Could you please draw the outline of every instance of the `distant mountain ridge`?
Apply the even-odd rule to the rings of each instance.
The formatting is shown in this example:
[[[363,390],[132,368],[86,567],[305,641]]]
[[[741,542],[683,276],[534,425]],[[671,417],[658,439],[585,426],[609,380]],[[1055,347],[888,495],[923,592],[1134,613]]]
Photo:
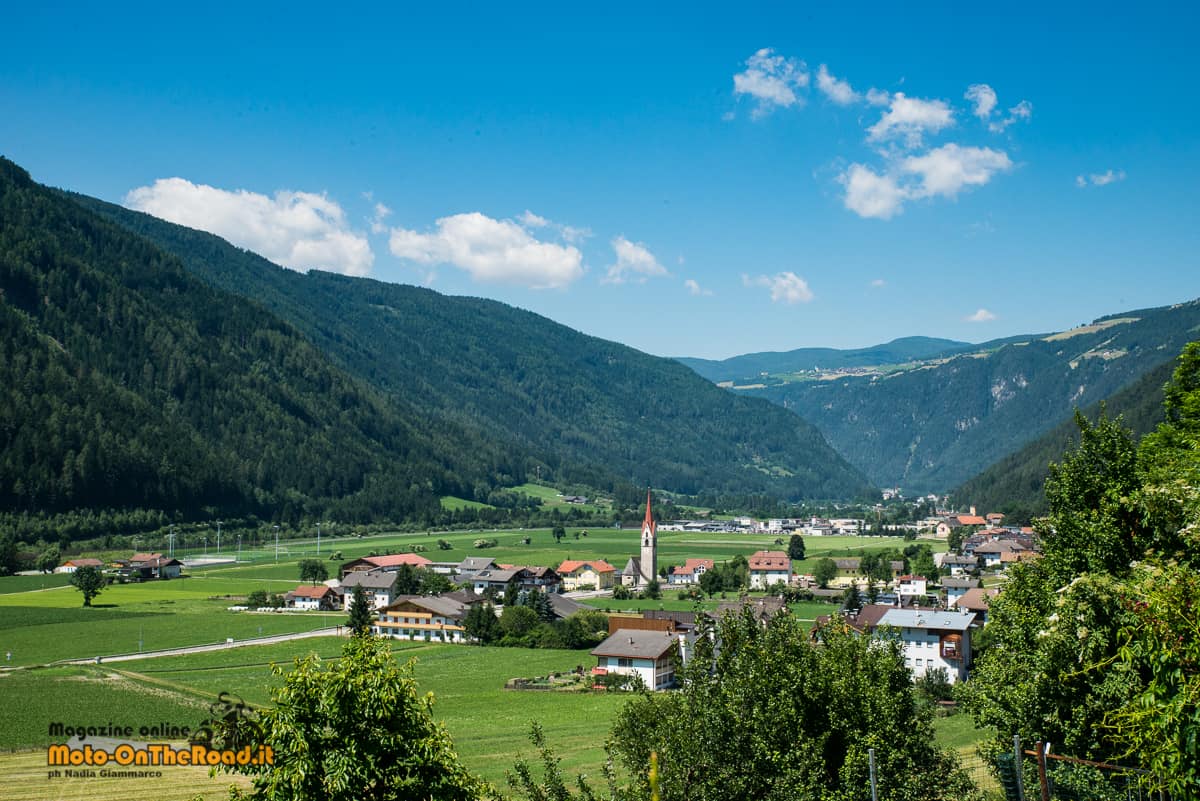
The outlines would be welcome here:
[[[774,373],[758,379],[738,392],[768,398],[814,423],[841,454],[879,486],[898,486],[912,493],[947,492],[1071,417],[1075,407],[1085,408],[1111,396],[1177,355],[1187,342],[1200,337],[1200,302],[1194,300],[1170,306],[1109,315],[1068,331],[1003,339],[921,358],[910,364],[886,363],[843,369],[852,374],[835,374],[836,367],[818,374]]]
[[[179,258],[188,271],[209,284],[259,304],[295,327],[340,368],[411,412],[416,428],[450,426],[511,453],[528,469],[540,464],[559,479],[605,488],[619,484],[653,486],[683,493],[767,494],[786,499],[856,497],[872,491],[863,474],[848,465],[808,422],[763,400],[729,395],[676,362],[585,335],[530,312],[490,300],[445,296],[428,289],[313,271],[305,274],[283,268],[214,236],[80,195],[63,196],[145,238]]]
[[[903,363],[949,355],[974,348],[972,344],[953,340],[918,336],[898,338],[888,343],[858,349],[802,348],[784,352],[764,352],[741,355],[722,360],[712,360],[677,356],[677,360],[711,381],[720,382],[745,380],[750,381],[769,375],[816,369],[838,369]]]

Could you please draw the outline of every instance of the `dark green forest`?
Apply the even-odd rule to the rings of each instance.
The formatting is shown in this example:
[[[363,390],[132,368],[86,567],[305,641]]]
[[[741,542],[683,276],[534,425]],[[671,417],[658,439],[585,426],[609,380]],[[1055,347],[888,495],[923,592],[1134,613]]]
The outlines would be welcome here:
[[[57,516],[77,536],[157,528],[168,522],[220,517],[297,523],[322,518],[350,522],[443,522],[440,496],[451,495],[492,503],[496,523],[527,512],[520,497],[503,491],[535,474],[634,497],[636,485],[723,498],[849,498],[871,490],[864,478],[836,455],[811,425],[763,400],[731,397],[676,363],[584,335],[504,304],[322,273],[287,271],[211,236],[41,186],[12,161],[0,164],[0,527],[45,536]],[[112,221],[114,217],[158,235],[158,244]]]
[[[0,329],[0,507],[10,513],[52,513],[83,509],[163,509],[189,516],[250,514],[287,519],[324,512],[346,520],[417,516],[440,511],[439,495],[468,491],[476,483],[520,481],[523,465],[511,463],[508,450],[452,427],[414,426],[415,413],[337,369],[295,329],[258,305],[211,287],[189,274],[173,256],[36,184],[12,162],[0,161]]]
[[[757,399],[731,396],[672,360],[650,356],[622,345],[588,336],[532,313],[490,300],[445,296],[427,289],[313,271],[306,274],[284,269],[216,237],[93,199],[70,196],[178,256],[189,271],[220,288],[258,301],[299,329],[341,368],[410,407],[425,420],[450,423],[533,456],[547,477],[609,490],[618,484],[661,487],[679,493],[769,494],[782,499],[849,498],[869,491],[868,481],[833,452],[817,430],[795,415]]]

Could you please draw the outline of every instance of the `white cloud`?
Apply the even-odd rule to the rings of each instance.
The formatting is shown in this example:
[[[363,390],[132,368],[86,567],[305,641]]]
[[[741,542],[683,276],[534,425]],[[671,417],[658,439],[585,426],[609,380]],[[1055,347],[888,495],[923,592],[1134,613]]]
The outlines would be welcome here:
[[[714,293],[712,291],[701,287],[698,282],[692,279],[688,279],[683,282],[685,287],[692,296],[710,296]]]
[[[549,228],[557,232],[564,241],[573,244],[578,243],[592,236],[591,229],[571,226],[555,222],[527,210],[518,217],[518,221],[526,228]]]
[[[974,104],[973,114],[985,121],[997,104],[997,94],[988,84],[974,84],[969,86],[963,97]]]
[[[820,64],[817,76],[817,88],[830,100],[838,105],[850,105],[861,100],[861,96],[853,90],[848,81],[838,79],[830,74],[825,64]]]
[[[494,219],[478,212],[470,212],[437,219],[435,230],[427,233],[401,228],[392,229],[388,247],[393,255],[425,265],[448,264],[463,270],[478,282],[515,284],[537,289],[566,287],[583,275],[582,253],[575,247],[539,241],[515,221]]]
[[[211,232],[283,266],[297,270],[321,269],[348,275],[367,276],[373,263],[374,255],[365,236],[350,229],[340,205],[321,194],[280,190],[273,197],[245,190],[229,191],[175,177],[156,180],[154,184],[133,189],[124,198],[125,205],[175,223]]]
[[[609,267],[603,283],[621,284],[631,280],[643,284],[648,277],[661,277],[669,274],[652,253],[641,243],[632,242],[623,236],[618,236],[611,243],[616,255],[616,262]]]
[[[883,279],[879,278],[871,281],[869,285],[873,288],[881,288],[885,287],[888,283]]]
[[[865,99],[868,104],[874,106],[887,106],[891,101],[891,95],[887,91],[870,88],[865,95]]]
[[[966,186],[979,186],[987,183],[995,173],[1011,168],[1012,163],[1006,153],[989,148],[965,147],[950,143],[920,156],[909,156],[900,163],[902,172],[919,177],[919,184],[911,190],[910,196],[916,198],[936,196],[953,197]]]
[[[804,103],[794,90],[806,88],[811,79],[803,62],[777,55],[770,47],[759,50],[746,61],[746,70],[734,75],[734,95],[751,95],[757,102],[752,116],[759,118],[770,112],[775,106],[788,107]]]
[[[372,217],[369,219],[371,231],[377,234],[381,234],[387,231],[384,221],[392,212],[386,205],[377,202],[374,207]]]
[[[989,125],[989,130],[995,133],[1003,132],[1006,128],[1018,121],[1031,119],[1033,108],[1032,104],[1026,100],[1022,100],[1017,105],[1012,107],[1008,110],[1009,116],[1002,120],[993,121]]]
[[[1006,153],[989,148],[965,147],[951,143],[917,156],[908,156],[892,163],[889,171],[881,174],[862,164],[852,164],[839,178],[845,188],[844,205],[849,209],[866,218],[889,219],[902,211],[905,201],[934,197],[953,198],[966,187],[984,185],[997,173],[1010,168],[1013,164]]]
[[[846,207],[860,216],[868,218],[889,219],[901,210],[907,194],[892,176],[876,174],[871,168],[855,162],[839,179],[846,189],[844,203]]]
[[[975,312],[963,319],[967,322],[978,323],[994,321],[998,316],[985,308],[980,308]]]
[[[1117,182],[1122,181],[1126,178],[1126,174],[1124,170],[1117,170],[1109,169],[1103,173],[1093,173],[1088,176],[1080,175],[1076,176],[1076,185],[1081,188],[1087,187],[1089,184],[1093,186],[1103,186]]]
[[[928,100],[907,97],[900,91],[891,96],[889,107],[876,124],[868,128],[868,140],[882,142],[903,137],[908,147],[916,147],[920,145],[924,133],[936,133],[954,124],[952,109],[943,100]]]
[[[806,303],[812,300],[814,296],[806,281],[791,271],[785,271],[772,276],[761,275],[753,277],[746,275],[742,276],[743,284],[748,287],[765,287],[769,289],[772,301],[793,304],[800,302]]]

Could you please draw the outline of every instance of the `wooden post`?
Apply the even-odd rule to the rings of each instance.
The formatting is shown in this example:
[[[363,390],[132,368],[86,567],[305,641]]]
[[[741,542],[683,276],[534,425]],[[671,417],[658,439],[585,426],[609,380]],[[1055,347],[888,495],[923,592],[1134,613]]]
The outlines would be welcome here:
[[[1049,744],[1039,740],[1036,745],[1039,780],[1041,795],[1041,801],[1051,801],[1046,762],[1046,754],[1049,748]]]
[[[1025,801],[1025,796],[1023,778],[1023,757],[1021,749],[1020,736],[1014,734],[1013,741],[1013,750],[1015,774],[1015,780],[1017,788],[1018,801]]]

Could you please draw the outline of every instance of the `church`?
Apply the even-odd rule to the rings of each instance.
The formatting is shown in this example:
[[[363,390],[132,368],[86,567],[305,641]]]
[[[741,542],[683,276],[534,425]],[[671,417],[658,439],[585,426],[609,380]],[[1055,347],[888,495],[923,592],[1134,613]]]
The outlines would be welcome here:
[[[648,489],[645,516],[641,533],[640,555],[629,559],[623,571],[622,584],[627,587],[644,588],[657,578],[658,569],[657,562],[657,545],[656,524],[653,518],[651,504],[651,494]]]

